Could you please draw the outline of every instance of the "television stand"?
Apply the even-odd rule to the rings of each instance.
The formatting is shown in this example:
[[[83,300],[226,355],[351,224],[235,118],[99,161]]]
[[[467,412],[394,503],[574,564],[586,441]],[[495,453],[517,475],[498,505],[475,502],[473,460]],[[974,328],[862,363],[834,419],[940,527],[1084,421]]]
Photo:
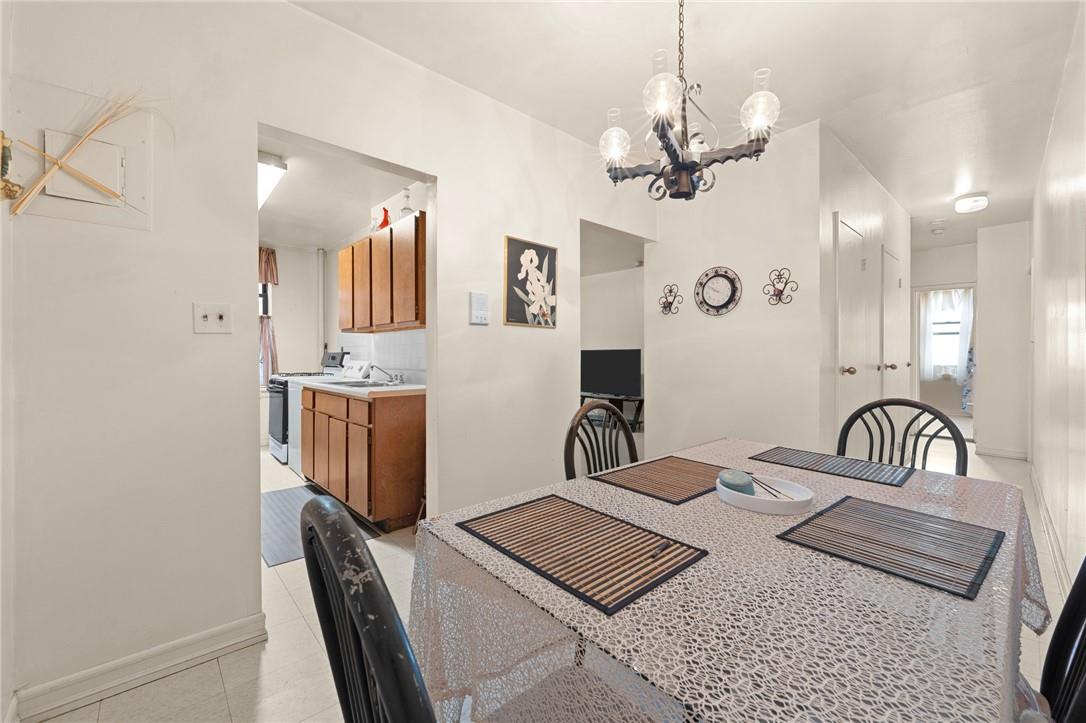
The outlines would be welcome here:
[[[581,392],[581,405],[583,405],[587,399],[597,399],[606,401],[620,410],[625,417],[624,402],[631,402],[635,404],[635,408],[633,418],[629,420],[632,431],[638,431],[642,423],[641,419],[643,411],[644,396],[627,396]]]

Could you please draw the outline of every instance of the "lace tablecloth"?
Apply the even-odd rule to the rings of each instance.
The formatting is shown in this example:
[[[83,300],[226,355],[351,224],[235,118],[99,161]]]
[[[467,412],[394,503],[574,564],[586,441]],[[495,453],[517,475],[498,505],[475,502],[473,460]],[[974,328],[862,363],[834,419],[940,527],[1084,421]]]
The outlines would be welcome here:
[[[803,516],[770,516],[733,508],[711,493],[678,506],[583,478],[484,503],[425,521],[419,528],[409,633],[440,720],[457,721],[466,711],[472,720],[581,721],[994,721],[1011,720],[1022,623],[1042,633],[1049,620],[1034,544],[1020,490],[1012,485],[917,470],[901,489],[748,460],[773,445],[724,439],[676,453],[689,459],[792,479],[815,491],[814,512],[848,494],[1001,530],[1007,535],[975,601],[970,601],[774,538]],[[705,558],[610,618],[455,526],[457,522],[548,494],[556,494],[710,551]]]

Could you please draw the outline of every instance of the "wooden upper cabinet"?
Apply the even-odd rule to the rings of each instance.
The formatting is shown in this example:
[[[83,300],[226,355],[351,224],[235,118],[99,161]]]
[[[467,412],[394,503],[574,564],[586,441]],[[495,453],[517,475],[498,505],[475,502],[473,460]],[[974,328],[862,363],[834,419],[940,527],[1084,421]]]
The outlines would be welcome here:
[[[353,244],[353,278],[351,283],[353,300],[353,320],[355,329],[368,329],[372,326],[371,313],[371,241],[369,237]],[[341,294],[344,283],[340,278]]]
[[[392,325],[392,255],[391,242],[392,232],[390,227],[375,232],[370,238],[371,246],[371,319],[373,327]]]
[[[338,259],[339,315],[341,330],[360,332],[387,331],[425,326],[425,250],[426,244],[425,213],[420,211],[415,215],[404,218],[340,251]]]
[[[425,213],[421,212],[417,215],[404,218],[392,225],[392,303],[393,323],[400,325],[418,325],[424,321],[425,275],[424,269],[425,249]]]
[[[353,330],[356,326],[354,316],[353,283],[353,247],[349,246],[338,251],[338,302],[339,324],[340,329],[346,331]]]

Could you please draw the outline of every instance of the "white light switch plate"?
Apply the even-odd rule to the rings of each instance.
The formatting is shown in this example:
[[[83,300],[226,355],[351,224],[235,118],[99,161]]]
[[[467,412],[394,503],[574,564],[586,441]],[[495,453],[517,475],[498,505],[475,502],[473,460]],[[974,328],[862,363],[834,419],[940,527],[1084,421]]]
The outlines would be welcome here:
[[[193,302],[193,314],[194,334],[232,334],[232,316],[231,305],[220,303],[199,303]]]
[[[469,292],[469,323],[472,325],[489,325],[489,304],[487,294],[479,292]]]

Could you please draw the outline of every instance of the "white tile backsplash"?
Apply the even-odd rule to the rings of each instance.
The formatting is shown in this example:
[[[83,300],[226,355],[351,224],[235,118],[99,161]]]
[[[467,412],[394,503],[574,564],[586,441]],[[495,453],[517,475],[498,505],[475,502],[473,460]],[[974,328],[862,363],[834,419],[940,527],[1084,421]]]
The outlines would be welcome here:
[[[340,333],[338,337],[340,348],[351,353],[351,360],[373,361],[383,368],[393,373],[403,374],[406,382],[416,384],[426,384],[426,343],[425,330],[420,329],[406,331],[369,334]]]

